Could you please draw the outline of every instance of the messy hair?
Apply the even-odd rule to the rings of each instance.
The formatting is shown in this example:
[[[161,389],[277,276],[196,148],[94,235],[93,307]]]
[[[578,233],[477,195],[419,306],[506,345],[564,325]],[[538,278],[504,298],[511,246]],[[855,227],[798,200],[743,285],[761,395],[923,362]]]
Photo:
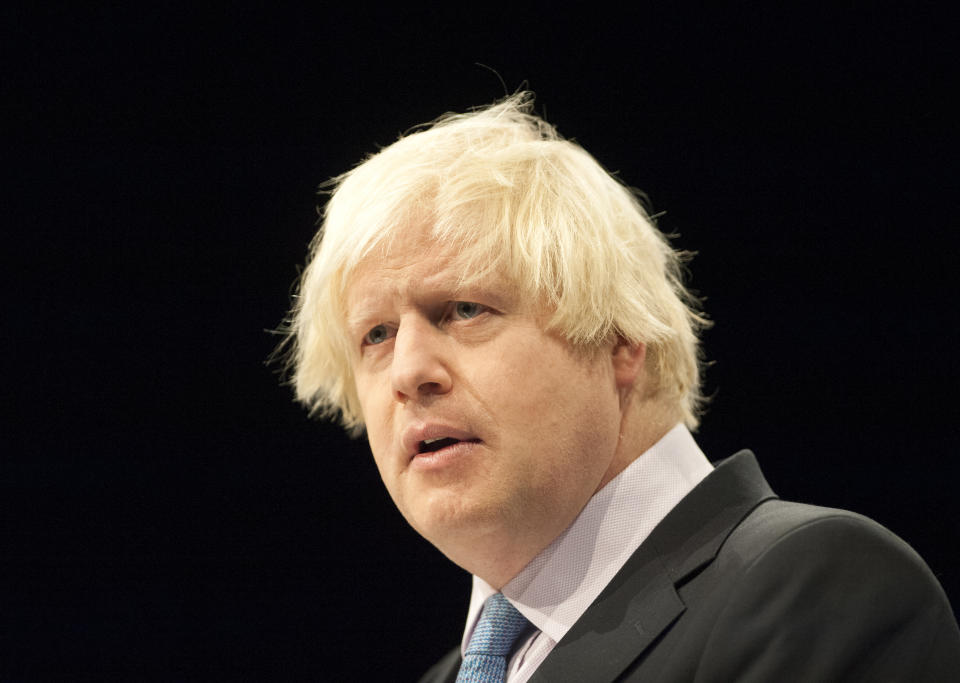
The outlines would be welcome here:
[[[492,105],[463,114],[448,114],[405,135],[324,186],[329,195],[286,328],[285,353],[297,397],[316,414],[339,418],[347,430],[361,431],[363,422],[352,369],[353,348],[346,329],[345,295],[351,272],[373,251],[383,249],[405,228],[427,225],[433,240],[453,247],[464,286],[495,271],[509,278],[518,290],[545,303],[552,314],[549,326],[576,347],[588,348],[618,337],[647,346],[647,364],[656,397],[691,428],[696,428],[702,401],[697,333],[706,323],[681,279],[683,254],[673,249],[648,215],[641,197],[614,177],[578,144],[562,138],[553,127],[533,113],[533,94],[523,91]]]

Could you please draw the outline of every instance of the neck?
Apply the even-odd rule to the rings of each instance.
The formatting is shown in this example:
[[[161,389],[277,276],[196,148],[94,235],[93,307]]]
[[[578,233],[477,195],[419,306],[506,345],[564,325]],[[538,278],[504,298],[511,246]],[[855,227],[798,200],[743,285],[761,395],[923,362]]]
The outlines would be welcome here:
[[[620,427],[618,447],[610,466],[597,489],[599,491],[670,431],[680,420],[675,409],[666,407],[650,398],[633,402],[625,407]]]
[[[498,548],[494,553],[476,553],[476,548],[487,544],[475,533],[471,538],[470,562],[463,562],[467,554],[458,558],[448,554],[451,560],[473,574],[477,575],[498,591],[518,574],[566,528],[558,529],[556,534],[547,539],[540,534],[542,530],[533,525],[525,529],[523,523],[530,520],[524,519],[509,530],[505,539],[502,528],[492,529],[488,546]],[[609,467],[596,488],[593,495],[604,487],[657,442],[680,421],[676,410],[668,409],[651,400],[637,401],[625,407],[621,421],[618,443]]]

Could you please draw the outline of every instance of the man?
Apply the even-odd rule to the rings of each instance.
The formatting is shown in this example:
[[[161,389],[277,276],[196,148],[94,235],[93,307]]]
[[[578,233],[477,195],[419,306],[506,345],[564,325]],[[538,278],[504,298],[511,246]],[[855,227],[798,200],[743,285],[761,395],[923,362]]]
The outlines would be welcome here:
[[[945,596],[927,567],[908,546],[877,524],[851,513],[782,502],[770,491],[749,451],[712,466],[691,437],[701,403],[697,332],[705,324],[681,282],[678,257],[635,197],[580,147],[531,114],[531,96],[521,93],[483,110],[446,117],[400,140],[337,179],[302,282],[291,326],[291,359],[297,396],[319,414],[336,415],[354,433],[365,429],[384,484],[406,520],[451,560],[474,575],[474,584],[463,641],[422,680],[597,681],[941,680],[960,669],[960,632]]]

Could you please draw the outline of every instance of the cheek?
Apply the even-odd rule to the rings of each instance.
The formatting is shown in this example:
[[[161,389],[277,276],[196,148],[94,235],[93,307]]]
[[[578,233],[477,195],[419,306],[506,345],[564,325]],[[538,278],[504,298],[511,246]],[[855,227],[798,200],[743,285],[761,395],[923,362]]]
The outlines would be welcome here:
[[[356,386],[365,427],[368,443],[377,465],[381,472],[384,473],[385,456],[392,440],[392,431],[390,425],[390,415],[383,392],[370,391],[370,382],[365,382],[358,380]]]
[[[527,396],[522,410],[525,430],[535,440],[531,445],[563,472],[576,471],[588,475],[584,481],[592,481],[594,470],[604,471],[617,446],[621,414],[610,371],[599,363],[585,365],[577,360],[560,357],[549,371],[536,380],[536,389]],[[584,480],[581,476],[573,480]]]
[[[384,407],[389,396],[390,385],[381,373],[369,372],[355,372],[354,379],[354,385],[364,420],[368,424],[374,424],[383,420]]]
[[[574,450],[582,447],[593,439],[597,431],[610,431],[611,420],[617,418],[618,404],[610,375],[602,366],[572,358],[563,350],[557,350],[541,345],[542,353],[517,354],[507,366],[501,366],[495,375],[498,379],[497,386],[486,395],[500,397],[497,408],[500,418],[517,434],[529,438],[531,448],[540,450],[539,445]]]
[[[384,421],[383,416],[379,415],[371,415],[366,425],[367,437],[371,450],[378,465],[383,470],[382,464],[386,459],[387,454],[392,441],[392,432],[388,425]]]

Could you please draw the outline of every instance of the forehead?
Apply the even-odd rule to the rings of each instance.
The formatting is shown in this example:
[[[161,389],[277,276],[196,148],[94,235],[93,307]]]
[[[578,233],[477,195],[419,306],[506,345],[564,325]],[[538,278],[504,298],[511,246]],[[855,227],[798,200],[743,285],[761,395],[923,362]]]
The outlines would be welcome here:
[[[393,289],[411,281],[436,280],[441,277],[455,282],[459,279],[456,255],[458,250],[433,240],[420,229],[413,231],[406,231],[388,238],[365,254],[346,276],[345,285],[347,300],[368,292],[371,287]]]
[[[344,277],[343,294],[347,309],[348,322],[362,315],[365,309],[377,307],[398,299],[408,300],[442,298],[449,300],[482,296],[492,300],[483,302],[506,306],[511,299],[518,301],[531,299],[521,295],[521,288],[489,259],[483,259],[486,265],[476,266],[478,254],[469,252],[471,247],[444,243],[434,238],[428,227],[418,226],[389,237],[366,254]]]

